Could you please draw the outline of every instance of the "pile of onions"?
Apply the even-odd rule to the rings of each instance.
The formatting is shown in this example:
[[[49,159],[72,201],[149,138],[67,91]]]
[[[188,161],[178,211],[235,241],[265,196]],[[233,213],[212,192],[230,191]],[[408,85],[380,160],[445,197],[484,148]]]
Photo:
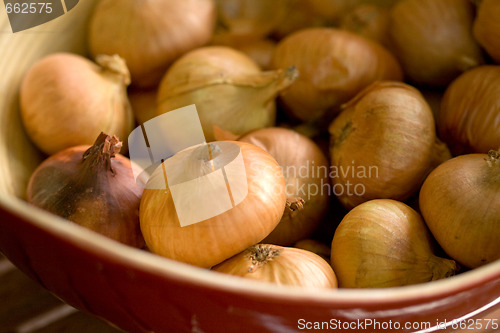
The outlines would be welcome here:
[[[140,223],[142,232],[148,247],[153,253],[176,260],[207,268],[215,265],[243,251],[247,248],[260,242],[276,227],[282,217],[286,202],[285,181],[280,167],[274,158],[259,147],[244,142],[231,142],[239,147],[244,162],[248,192],[243,201],[221,214],[190,225],[181,226],[171,190],[165,182],[164,171],[161,164],[152,175],[143,194],[140,207]],[[191,154],[185,160],[186,165],[180,171],[186,173],[188,169],[193,180],[203,176],[216,165],[223,166],[228,154],[220,142],[210,143],[211,150],[210,159]],[[206,204],[216,205],[219,198],[206,196]],[[198,191],[197,182],[191,182],[192,191]],[[164,189],[159,188],[154,184],[164,184]],[[190,201],[190,197],[180,198]],[[192,201],[193,205],[200,204]]]
[[[471,268],[475,268],[500,259],[500,151],[491,150],[488,154],[469,154],[456,157],[438,166],[428,177],[422,187],[419,198],[421,212],[429,228],[437,241],[447,254],[462,265]]]
[[[473,30],[474,37],[493,59],[496,63],[500,64],[500,19],[499,21],[500,13],[500,2],[496,0],[481,0],[474,23]]]
[[[281,94],[281,98],[287,110],[298,119],[303,121],[317,119],[328,113],[335,114],[338,107],[375,80],[402,80],[403,76],[400,66],[391,53],[377,43],[348,31],[330,28],[310,28],[293,33],[279,42],[274,53],[272,64],[275,68],[286,68],[296,65],[301,75],[292,86]]]
[[[96,59],[96,63],[84,57],[75,54],[65,53],[54,53],[39,60],[30,68],[24,77],[20,90],[20,103],[22,120],[27,133],[33,142],[44,152],[49,155],[53,154],[63,149],[79,145],[91,145],[102,130],[108,133],[114,133],[119,137],[126,138],[133,128],[134,118],[128,100],[126,89],[130,82],[130,75],[123,59],[118,56],[99,55]]]
[[[434,86],[445,86],[461,73],[483,63],[483,56],[479,45],[472,35],[472,27],[474,16],[474,5],[468,0],[402,0],[395,5],[391,12],[390,32],[391,42],[391,49],[399,59],[404,69],[405,74],[413,83]]]
[[[448,86],[443,97],[437,120],[439,135],[449,146],[452,153],[456,155],[475,152],[486,153],[492,149],[497,149],[500,144],[500,65],[483,65],[464,73]]]
[[[200,48],[187,53],[175,62],[169,69],[162,80],[158,92],[158,115],[167,112],[192,104],[196,105],[205,136],[207,141],[214,141],[213,128],[216,126],[240,135],[252,130],[274,125],[276,116],[276,105],[275,100],[278,94],[292,84],[298,75],[297,70],[293,68],[263,72],[253,60],[243,53],[232,48],[221,46],[210,46]]]
[[[120,1],[110,0],[101,0],[97,4],[91,16],[89,24],[88,43],[92,55],[103,54],[118,54],[125,59],[131,73],[133,86],[154,87],[159,81],[170,64],[177,58],[188,51],[206,44],[210,41],[215,26],[216,16],[216,8],[214,0],[140,0],[124,0]]]
[[[223,273],[242,277],[254,280],[274,283],[278,285],[283,285],[298,286],[308,288],[337,288],[337,280],[334,272],[329,264],[321,257],[309,251],[290,247],[283,247],[270,244],[259,244],[249,248],[241,253],[223,262],[212,268],[212,270]]]
[[[29,203],[95,231],[115,240],[134,247],[141,247],[145,244],[139,227],[139,206],[144,185],[139,178],[137,183],[134,178],[133,165],[130,160],[119,153],[122,146],[117,137],[101,133],[91,147],[87,145],[74,147],[63,150],[51,156],[39,165],[30,178],[27,191],[27,199]]]
[[[436,256],[433,252],[433,241],[424,222],[419,214],[407,205],[398,201],[387,199],[379,199],[366,202],[354,208],[346,215],[337,228],[332,241],[331,256],[331,264],[338,278],[339,286],[343,288],[375,288],[402,286],[426,282],[451,276],[456,272],[457,266],[454,261]]]
[[[417,89],[401,82],[381,81],[372,84],[343,107],[343,111],[332,123],[329,128],[331,136],[330,150],[331,156],[331,165],[335,173],[332,177],[334,193],[346,208],[351,208],[361,203],[372,199],[385,198],[403,201],[407,199],[418,191],[428,173],[441,162],[451,157],[447,147],[439,141],[436,135],[433,114],[428,104]]]
[[[292,130],[274,127],[257,130],[246,134],[238,139],[242,142],[246,142],[262,148],[275,158],[282,169],[286,184],[286,192],[287,198],[285,212],[279,224],[263,241],[265,243],[286,246],[291,246],[300,239],[309,237],[316,229],[324,216],[328,206],[330,185],[328,162],[320,148],[310,139]]]

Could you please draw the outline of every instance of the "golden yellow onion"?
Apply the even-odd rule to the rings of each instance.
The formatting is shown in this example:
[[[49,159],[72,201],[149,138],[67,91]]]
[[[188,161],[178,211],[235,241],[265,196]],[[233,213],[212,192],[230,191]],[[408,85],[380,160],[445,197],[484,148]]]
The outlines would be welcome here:
[[[304,287],[309,288],[337,288],[337,283],[336,276],[329,264],[321,257],[309,251],[301,249],[289,247],[283,247],[270,244],[259,244],[248,248],[243,252],[227,260],[212,268],[213,271],[242,277],[259,281],[274,283],[280,285],[287,285]]]
[[[391,36],[391,49],[399,59],[408,79],[414,83],[435,86],[442,86],[446,85],[461,73],[483,63],[482,51],[472,35],[472,27],[474,16],[474,5],[468,0],[402,0],[393,7],[391,14],[390,32]]]
[[[214,125],[239,135],[255,129],[272,126],[275,122],[276,114],[276,105],[275,100],[279,92],[287,88],[298,76],[297,70],[293,68],[263,72],[253,60],[243,53],[232,48],[221,46],[210,46],[197,49],[186,54],[179,59],[171,66],[162,80],[159,89],[157,98],[158,104],[158,115],[167,112],[189,105],[195,104],[198,112],[205,136],[207,141],[214,141],[213,131]]]
[[[440,165],[431,173],[422,186],[419,198],[421,212],[430,230],[445,252],[459,263],[470,268],[475,268],[500,259],[500,151],[491,150],[488,154],[469,154],[456,157]]]
[[[168,67],[173,61],[186,52],[206,44],[210,41],[215,26],[216,16],[215,0],[119,0],[101,0],[97,4],[90,18],[89,26],[88,41],[91,54],[118,54],[125,59],[132,75],[132,85],[143,87],[153,87],[158,83]]]
[[[130,84],[130,75],[124,61],[118,56],[99,55],[96,59],[96,63],[79,55],[67,53],[55,53],[46,56],[33,64],[24,77],[20,89],[20,105],[22,120],[27,133],[33,142],[46,154],[51,155],[61,150],[78,145],[90,145],[94,143],[96,137],[103,131],[116,134],[120,138],[127,137],[134,125],[134,120],[125,88]]]
[[[331,258],[332,266],[337,276],[341,288],[376,288],[402,286],[426,282],[443,278],[453,275],[457,269],[456,263],[452,260],[439,257],[433,254],[433,240],[421,216],[414,210],[403,203],[388,199],[379,199],[366,202],[352,209],[344,218],[336,230],[332,241]]]
[[[282,170],[285,178],[287,199],[285,211],[279,225],[262,241],[265,243],[286,246],[290,246],[300,239],[310,236],[315,230],[324,216],[328,207],[330,184],[328,164],[327,159],[315,142],[291,129],[273,127],[252,131],[240,137],[238,141],[250,143],[262,148],[275,158]]]
[[[351,208],[363,202],[373,199],[386,198],[404,201],[417,192],[429,172],[442,161],[451,157],[447,147],[436,138],[434,118],[431,109],[419,91],[412,86],[399,82],[381,81],[372,84],[343,107],[343,111],[332,123],[329,128],[331,139],[330,145],[333,191],[346,208]]]
[[[497,149],[500,144],[500,65],[483,65],[464,73],[448,86],[445,92],[437,118],[437,123],[440,137],[446,142],[455,155],[474,152],[485,153],[492,149]]]
[[[199,150],[195,150],[186,157],[184,166],[179,170],[185,178],[189,176],[192,181],[181,184],[187,192],[186,196],[176,198],[190,204],[190,209],[199,210],[201,206],[218,206],[222,204],[221,193],[199,197],[203,190],[200,186],[203,176],[213,173],[213,166],[223,166],[231,153],[225,148],[236,146],[240,149],[244,164],[245,176],[248,192],[242,201],[225,212],[198,222],[182,226],[171,189],[168,184],[172,181],[162,168],[163,164],[158,167],[151,177],[143,194],[140,207],[140,223],[142,232],[148,248],[156,254],[202,267],[211,267],[261,241],[276,227],[282,217],[286,201],[285,182],[281,169],[273,157],[260,148],[246,142],[214,142],[210,144],[210,159],[205,155],[198,155]],[[165,188],[153,188],[158,184],[163,184]],[[199,202],[193,202],[195,196]]]
[[[320,118],[327,113],[332,114],[336,113],[338,107],[371,83],[377,80],[402,80],[401,68],[395,58],[384,48],[377,43],[350,32],[331,28],[310,28],[293,33],[278,43],[272,61],[273,67],[282,69],[296,65],[301,75],[292,86],[281,94],[281,98],[288,111],[294,116],[303,121]]]
[[[474,36],[479,43],[495,61],[496,63],[500,64],[500,19],[499,21],[500,13],[500,2],[496,0],[482,0],[479,6],[476,17],[474,22],[473,31]]]

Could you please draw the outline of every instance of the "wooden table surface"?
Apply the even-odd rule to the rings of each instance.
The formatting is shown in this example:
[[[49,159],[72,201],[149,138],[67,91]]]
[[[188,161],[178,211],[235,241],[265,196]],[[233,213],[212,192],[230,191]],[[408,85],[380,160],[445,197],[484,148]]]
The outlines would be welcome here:
[[[68,333],[116,333],[121,331],[114,328],[97,318],[82,312],[64,303],[33,281],[20,271],[0,253],[0,333],[57,333],[61,332]]]

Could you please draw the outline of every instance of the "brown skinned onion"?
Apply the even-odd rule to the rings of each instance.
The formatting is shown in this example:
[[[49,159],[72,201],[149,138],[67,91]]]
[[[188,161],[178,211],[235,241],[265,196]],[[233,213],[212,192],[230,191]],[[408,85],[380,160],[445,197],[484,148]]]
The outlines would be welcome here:
[[[270,282],[279,285],[283,285],[298,286],[306,288],[337,288],[337,282],[335,274],[329,264],[321,257],[309,251],[301,249],[288,247],[283,247],[270,244],[259,244],[249,248],[243,252],[223,262],[212,268],[212,271],[233,275],[264,282]]]
[[[422,186],[419,198],[421,212],[429,228],[437,241],[447,254],[462,265],[471,268],[475,268],[500,259],[500,151],[491,150],[488,154],[469,154],[456,157],[442,164],[431,173]]]
[[[371,85],[346,104],[342,112],[332,123],[329,128],[331,139],[330,145],[333,191],[346,208],[351,208],[361,203],[372,199],[385,198],[404,201],[417,192],[429,172],[436,166],[451,156],[447,148],[436,136],[433,114],[428,104],[417,89],[401,82],[381,81]]]
[[[385,46],[389,45],[388,37],[389,33],[390,12],[388,8],[384,8],[377,5],[361,4],[354,8],[346,15],[342,17],[339,27],[342,29],[350,31],[375,41]]]
[[[481,0],[474,23],[473,30],[474,37],[478,42],[494,60],[498,64],[500,64],[500,20],[498,19],[500,16],[500,2],[495,0]]]
[[[497,149],[500,143],[500,65],[483,65],[464,73],[448,86],[443,97],[437,120],[439,135],[448,145],[454,155],[477,152],[478,153],[486,153],[492,149]]]
[[[216,8],[214,0],[120,0],[103,0],[98,2],[90,18],[88,37],[88,43],[91,54],[118,54],[125,59],[131,73],[133,86],[150,87],[157,85],[170,64],[184,53],[208,43],[212,36],[216,19]]]
[[[433,240],[422,218],[415,210],[400,202],[388,199],[379,199],[366,202],[352,209],[344,218],[336,230],[332,241],[331,256],[332,266],[337,275],[340,288],[377,288],[401,286],[427,282],[448,277],[456,273],[457,265],[453,260],[437,257],[433,252]]]
[[[176,61],[169,69],[162,80],[159,89],[157,98],[159,115],[186,106],[195,104],[198,112],[205,136],[207,141],[214,141],[213,130],[215,125],[239,135],[255,129],[272,126],[275,122],[276,114],[276,105],[275,100],[279,92],[290,86],[299,75],[296,69],[292,67],[284,70],[262,71],[252,59],[242,52],[229,47],[221,46],[210,46],[197,49],[186,54]]]
[[[29,181],[27,192],[27,199],[29,203],[125,244],[140,248],[145,244],[139,228],[139,205],[144,185],[136,182],[133,173],[133,166],[129,159],[119,154],[121,144],[116,136],[111,137],[102,132],[91,147],[87,145],[74,147],[63,150],[45,160],[34,172]]]
[[[330,183],[327,159],[317,145],[310,139],[292,130],[283,128],[274,127],[252,131],[240,137],[238,141],[250,143],[263,149],[273,156],[281,167],[286,183],[287,202],[284,214],[279,224],[262,242],[265,243],[286,246],[290,246],[299,240],[310,236],[315,230],[324,216],[328,207]]]
[[[115,133],[119,137],[127,137],[134,125],[134,119],[127,96],[126,88],[130,82],[130,76],[123,59],[117,56],[102,55],[97,58],[95,63],[79,55],[67,53],[54,53],[39,60],[29,69],[23,79],[20,90],[20,104],[22,120],[27,133],[33,142],[44,152],[49,155],[53,154],[63,149],[78,145],[88,145],[92,144],[101,131]]]
[[[272,64],[276,68],[285,68],[296,65],[301,75],[292,86],[281,94],[281,99],[289,113],[300,120],[305,121],[321,118],[326,114],[332,115],[338,112],[338,107],[351,98],[361,90],[376,80],[402,80],[402,71],[396,59],[384,48],[377,43],[350,32],[331,28],[309,28],[294,33],[279,42],[274,53]]]
[[[472,36],[472,27],[474,16],[474,7],[469,0],[402,0],[395,5],[391,12],[390,34],[391,40],[391,49],[399,59],[407,77],[412,83],[433,86],[445,86],[463,72],[484,62],[481,50],[478,44]]]
[[[184,165],[178,170],[184,177],[188,176],[194,180],[181,185],[187,187],[187,197],[179,197],[191,205],[189,210],[200,210],[201,206],[217,206],[221,204],[223,196],[211,192],[199,199],[198,191],[204,190],[198,186],[201,177],[207,174],[213,174],[212,166],[223,163],[228,157],[227,147],[237,147],[241,150],[246,178],[242,180],[248,185],[248,192],[242,201],[228,210],[198,222],[182,226],[172,190],[169,186],[171,179],[168,174],[166,184],[162,165],[157,168],[149,180],[142,197],[140,209],[140,219],[141,229],[149,249],[154,253],[173,259],[205,268],[211,267],[261,241],[276,227],[282,217],[286,202],[285,181],[279,165],[273,157],[260,148],[247,143],[232,141],[217,141],[209,144],[211,152],[209,157],[200,158],[194,151],[186,157]],[[155,186],[155,184],[163,185],[163,189]],[[193,202],[193,197],[197,197],[198,202]]]

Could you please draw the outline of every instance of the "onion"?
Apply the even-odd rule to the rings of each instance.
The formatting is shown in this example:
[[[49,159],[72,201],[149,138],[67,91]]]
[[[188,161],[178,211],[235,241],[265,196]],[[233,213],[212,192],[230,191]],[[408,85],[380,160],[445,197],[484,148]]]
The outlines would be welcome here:
[[[132,165],[129,159],[119,154],[121,144],[116,136],[111,137],[101,132],[93,146],[84,145],[65,149],[50,157],[40,164],[30,178],[27,190],[27,199],[29,203],[95,231],[115,240],[134,247],[141,247],[145,244],[139,228],[139,205],[144,185],[138,178],[139,184],[134,179]]]
[[[235,35],[246,36],[254,38],[261,38],[267,36],[281,21],[285,15],[287,7],[287,0],[216,0],[220,23],[227,28],[228,32]]]
[[[101,0],[97,4],[90,18],[88,37],[89,48],[92,55],[103,54],[118,54],[125,59],[131,73],[133,86],[152,87],[158,84],[169,65],[176,59],[186,52],[206,44],[210,41],[215,26],[216,16],[216,9],[214,0],[120,0]]]
[[[133,115],[127,98],[126,87],[130,82],[129,72],[124,62],[120,57],[101,55],[96,58],[97,64],[79,55],[66,53],[56,53],[47,56],[36,62],[28,71],[23,79],[20,90],[20,103],[22,120],[27,133],[33,142],[44,152],[49,155],[70,147],[78,145],[88,145],[92,144],[101,131],[113,133],[120,137],[127,137],[134,125]]]
[[[158,113],[160,114],[193,104],[196,105],[205,136],[207,141],[214,141],[213,130],[214,125],[239,135],[252,130],[274,125],[276,114],[275,100],[279,92],[287,88],[296,78],[298,74],[296,69],[267,71],[263,72],[253,60],[243,53],[228,47],[218,46],[211,46],[197,49],[186,54],[175,62],[169,69],[161,82],[158,93]]]
[[[178,172],[181,178],[193,181],[187,181],[174,188],[185,193],[175,197],[169,184],[176,179],[167,174],[168,183],[165,183],[163,164],[158,167],[149,180],[141,200],[140,213],[141,229],[149,249],[154,253],[176,260],[207,268],[217,264],[261,241],[276,227],[282,217],[286,202],[285,181],[279,166],[273,157],[260,148],[247,143],[226,141],[209,143],[210,154],[199,155],[201,146],[194,150],[188,150],[181,155],[182,164],[175,165],[174,173]],[[224,203],[226,187],[211,189],[206,193],[207,185],[203,182],[210,180],[214,181],[221,178],[204,178],[205,174],[218,177],[213,168],[219,172],[232,157],[234,147],[241,152],[246,176],[242,181],[248,186],[248,193],[241,202],[231,203],[229,209],[197,222],[182,226],[179,216],[192,213],[195,204],[194,210],[207,212],[207,207],[221,208]],[[237,179],[236,186],[230,180],[229,185],[234,196],[242,186]],[[189,206],[188,212],[177,208],[179,202]]]
[[[500,66],[494,65],[483,65],[464,73],[448,86],[443,97],[437,120],[439,135],[449,146],[453,154],[457,155],[471,152],[486,153],[492,149],[497,149],[500,143]]]
[[[401,286],[421,283],[444,278],[453,275],[457,269],[456,263],[452,260],[438,257],[433,254],[433,241],[421,216],[410,207],[398,201],[387,199],[379,199],[366,202],[352,209],[344,218],[336,230],[332,241],[331,258],[332,267],[337,275],[340,288],[376,288]]]
[[[287,110],[294,116],[303,121],[320,118],[326,114],[336,114],[338,107],[372,82],[385,79],[392,80],[402,80],[401,68],[393,56],[379,44],[350,32],[331,28],[312,28],[299,31],[290,35],[278,43],[274,54],[272,63],[275,68],[285,68],[296,65],[301,75],[292,86],[281,94],[281,98]]]
[[[308,288],[337,288],[337,283],[336,276],[329,264],[321,257],[309,251],[290,247],[284,247],[268,244],[258,244],[212,268],[213,271],[242,277],[259,281],[274,283],[280,285],[285,285],[298,286]]]
[[[467,70],[483,63],[482,51],[472,35],[472,27],[474,16],[474,7],[469,0],[404,0],[397,3],[391,11],[391,22],[390,31],[392,44],[391,48],[399,59],[404,69],[405,75],[415,84],[434,86],[445,86],[460,74]]]
[[[496,0],[482,0],[479,6],[473,27],[473,35],[479,43],[495,61],[496,63],[500,64],[500,22],[498,18],[500,17],[500,2]]]
[[[343,111],[331,124],[329,130],[331,137],[330,149],[332,172],[333,191],[346,208],[351,208],[361,203],[372,199],[385,198],[403,201],[407,199],[418,191],[428,173],[436,166],[451,156],[446,146],[436,138],[434,119],[431,109],[419,91],[413,87],[400,82],[381,81],[372,84],[343,107]]]
[[[458,156],[437,167],[428,177],[422,187],[419,198],[421,212],[432,233],[445,252],[462,265],[471,268],[475,268],[500,259],[500,151],[492,151],[487,154],[471,154]]]
[[[263,149],[273,156],[281,167],[285,178],[287,199],[285,211],[279,225],[262,241],[265,243],[286,246],[290,246],[300,239],[308,237],[315,231],[326,212],[328,206],[330,185],[328,163],[326,158],[318,146],[310,139],[290,129],[273,127],[253,131],[240,137],[239,141],[253,144]]]

